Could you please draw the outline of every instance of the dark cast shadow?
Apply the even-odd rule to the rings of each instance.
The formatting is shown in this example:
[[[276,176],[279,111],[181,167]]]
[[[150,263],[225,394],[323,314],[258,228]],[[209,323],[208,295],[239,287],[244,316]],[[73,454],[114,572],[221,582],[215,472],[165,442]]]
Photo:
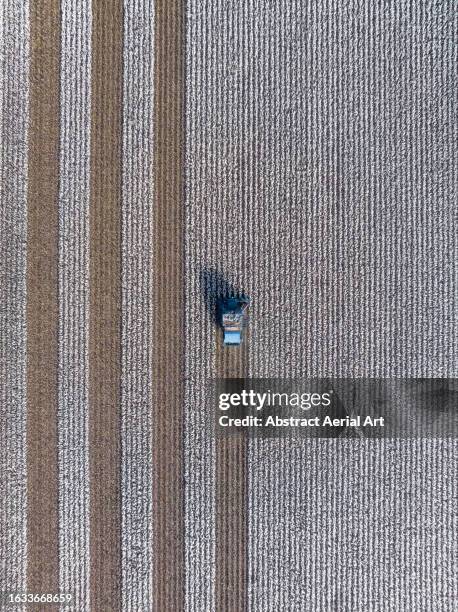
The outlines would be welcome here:
[[[246,293],[239,287],[235,286],[227,280],[221,272],[211,267],[203,266],[199,273],[199,281],[201,293],[207,310],[210,315],[211,319],[215,324],[219,324],[219,320],[217,308],[217,304],[219,299],[230,297],[247,298]]]

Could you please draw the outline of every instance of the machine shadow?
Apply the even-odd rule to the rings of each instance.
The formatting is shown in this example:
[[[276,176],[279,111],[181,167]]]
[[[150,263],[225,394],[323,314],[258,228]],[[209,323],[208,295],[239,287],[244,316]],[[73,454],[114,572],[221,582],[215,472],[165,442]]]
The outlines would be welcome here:
[[[228,281],[221,272],[216,269],[211,267],[203,266],[199,272],[199,280],[200,290],[207,310],[213,323],[219,324],[217,305],[218,300],[222,298],[230,297],[247,298],[246,293]]]

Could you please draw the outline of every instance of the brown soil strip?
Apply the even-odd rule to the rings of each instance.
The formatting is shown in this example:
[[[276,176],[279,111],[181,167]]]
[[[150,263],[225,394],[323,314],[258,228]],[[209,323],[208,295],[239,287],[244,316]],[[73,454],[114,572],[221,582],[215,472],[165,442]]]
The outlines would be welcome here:
[[[122,0],[101,0],[93,4],[92,45],[91,172],[90,229],[90,368],[89,391],[90,413],[89,421],[90,453],[90,546],[91,566],[90,571],[91,607],[95,610],[120,610],[121,542],[120,455],[121,417],[120,413],[121,309],[121,157],[122,133]]]
[[[184,353],[183,331],[184,305],[183,227],[182,174],[182,96],[183,86],[182,63],[182,3],[177,0],[159,0],[155,6],[155,65],[154,134],[155,142],[154,165],[154,193],[153,314],[154,318],[153,397],[154,423],[153,446],[153,467],[154,564],[152,609],[177,612],[184,609],[184,502],[183,479],[183,439]]]
[[[216,600],[216,609],[221,612],[242,612],[247,609],[247,481],[247,438],[242,434],[216,438]],[[217,376],[223,378],[245,378],[247,370],[247,334],[241,348],[222,346],[222,334],[219,334],[217,352]],[[230,392],[237,391],[231,387]]]
[[[29,138],[27,268],[27,401],[28,561],[27,591],[34,593],[58,593],[58,476],[57,453],[57,371],[58,331],[58,283],[57,279],[58,249],[59,97],[60,21],[60,0],[30,0],[30,109]]]

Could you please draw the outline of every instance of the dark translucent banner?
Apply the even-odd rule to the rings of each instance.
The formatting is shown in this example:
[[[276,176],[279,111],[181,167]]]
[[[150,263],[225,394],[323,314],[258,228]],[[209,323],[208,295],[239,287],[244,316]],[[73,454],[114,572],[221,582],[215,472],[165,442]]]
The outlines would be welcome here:
[[[247,435],[251,437],[360,438],[456,438],[458,431],[458,379],[347,379],[325,378],[319,379],[217,379],[212,381],[211,389],[215,415],[214,426],[216,435]]]

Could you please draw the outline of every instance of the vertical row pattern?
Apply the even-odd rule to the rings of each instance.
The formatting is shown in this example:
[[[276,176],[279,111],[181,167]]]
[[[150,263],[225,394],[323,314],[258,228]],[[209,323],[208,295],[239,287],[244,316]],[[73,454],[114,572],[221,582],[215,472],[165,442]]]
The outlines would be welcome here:
[[[202,141],[195,142],[195,131],[201,133],[210,151],[213,142],[208,138],[206,106],[215,92],[206,86],[206,73],[199,70],[206,51],[212,43],[211,13],[207,12],[207,3],[186,2],[185,12],[185,78],[184,129],[186,136],[184,156],[185,256],[185,319],[184,326],[185,348],[184,455],[185,509],[185,611],[215,610],[215,510],[215,442],[212,436],[212,416],[208,409],[206,382],[215,372],[216,363],[213,346],[216,339],[214,328],[215,299],[219,289],[219,270],[202,256],[206,243],[214,244],[215,238],[213,185],[206,193],[202,190],[201,163],[196,162],[207,154]],[[209,27],[207,31],[203,15],[208,19]]]
[[[274,3],[189,0],[186,13],[186,149],[187,392],[186,397],[187,608],[191,610],[215,608],[210,586],[214,547],[214,451],[207,427],[213,408],[200,390],[206,377],[215,373],[214,294],[229,285],[250,295],[250,374],[256,376],[456,376],[456,256],[455,209],[456,75],[456,20],[451,2],[389,3],[380,8],[365,1],[307,3],[285,0]],[[450,579],[453,554],[443,535],[452,518],[454,442],[389,442],[249,441],[249,598],[252,611],[365,609],[383,606],[397,610],[391,587],[402,609],[452,609]],[[410,541],[408,523],[425,548]],[[435,488],[449,501],[439,508]],[[396,560],[386,575],[382,572],[390,558]],[[435,525],[426,535],[421,535],[422,525]],[[435,581],[448,585],[440,593]]]
[[[250,609],[266,611],[285,609],[295,611],[364,610],[377,609],[390,611],[429,610],[452,612],[458,585],[452,562],[455,553],[449,539],[449,530],[455,513],[451,499],[456,493],[457,444],[442,440],[309,440],[305,443],[287,439],[258,445],[250,463],[251,489],[250,502]]]
[[[58,528],[57,394],[58,360],[58,224],[59,154],[59,86],[60,56],[60,0],[30,0],[30,108],[29,131],[27,258],[27,390],[28,566],[27,588],[29,593],[53,593],[59,590],[58,549],[59,545]]]
[[[59,476],[59,541],[60,591],[73,593],[77,609],[82,612],[89,609],[89,458],[88,435],[88,340],[89,318],[89,190],[90,186],[91,20],[91,0],[63,0],[61,4],[60,144],[59,233],[59,380],[58,384]]]
[[[247,478],[246,470],[247,460],[247,439],[244,431],[236,435],[220,435],[216,437],[216,490],[215,559],[216,563],[215,574],[215,609],[223,611],[245,612],[247,608]],[[244,387],[243,381],[248,370],[247,353],[248,333],[245,329],[243,344],[239,347],[223,347],[221,333],[217,340],[216,361],[216,374],[218,378],[227,379],[227,393],[239,393]],[[238,378],[242,383],[233,381]]]
[[[184,588],[183,460],[183,388],[184,384],[183,359],[184,344],[183,333],[185,312],[184,307],[182,169],[182,2],[178,0],[155,0],[154,63],[154,185],[153,214],[153,365],[151,374],[153,383],[153,490],[154,539],[153,610],[183,610]]]
[[[2,552],[0,564],[0,590],[14,589],[23,590],[26,584],[27,557],[26,524],[27,520],[26,473],[26,289],[27,169],[28,108],[29,94],[27,78],[29,66],[29,6],[26,0],[6,0],[0,4],[0,233],[0,470],[1,474],[0,495],[0,548]]]
[[[124,5],[123,78],[122,211],[122,253],[121,257],[122,275],[121,398],[121,453],[122,589],[122,610],[129,612],[149,608],[153,599],[152,583],[153,571],[152,542],[153,538],[152,491],[152,351],[153,344],[152,321],[152,211],[153,118],[152,114],[153,94],[153,36],[154,16],[152,0],[144,0],[135,3],[125,0]]]
[[[120,610],[121,602],[120,578],[121,564],[121,497],[120,490],[121,468],[120,430],[121,426],[120,402],[121,360],[121,152],[122,126],[122,0],[101,0],[93,5],[92,40],[91,111],[90,265],[90,327],[89,350],[90,371],[89,380],[90,505],[91,609],[96,610]]]

